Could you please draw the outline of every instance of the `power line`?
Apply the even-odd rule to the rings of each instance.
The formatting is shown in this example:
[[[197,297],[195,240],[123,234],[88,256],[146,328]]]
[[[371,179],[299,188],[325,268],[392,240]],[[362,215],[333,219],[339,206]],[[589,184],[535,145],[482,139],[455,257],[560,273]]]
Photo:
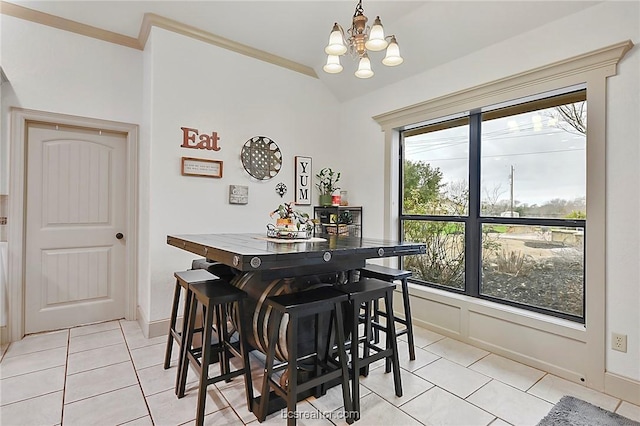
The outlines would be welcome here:
[[[516,156],[535,155],[540,154],[555,153],[575,151],[584,151],[584,148],[577,148],[573,149],[555,150],[534,152],[522,153],[505,154],[487,155],[482,155],[481,159],[487,158],[500,157],[511,157]],[[441,161],[462,160],[467,160],[469,157],[457,157],[455,158],[447,158],[432,160],[430,161],[437,162]]]
[[[412,151],[412,153],[416,154],[438,150],[443,148],[456,146],[461,144],[465,144],[469,142],[468,135],[458,135],[460,136],[455,136],[436,138],[428,140],[416,141],[412,143],[413,147],[409,147],[405,140],[405,146],[408,151]],[[528,134],[524,134],[512,135],[512,129],[499,129],[489,132],[482,133],[483,141],[495,140],[514,139],[529,137],[535,137],[557,135],[561,134],[558,131],[536,132]],[[519,129],[525,131],[534,129],[533,125],[532,125]],[[415,146],[416,142],[422,142],[423,146]]]

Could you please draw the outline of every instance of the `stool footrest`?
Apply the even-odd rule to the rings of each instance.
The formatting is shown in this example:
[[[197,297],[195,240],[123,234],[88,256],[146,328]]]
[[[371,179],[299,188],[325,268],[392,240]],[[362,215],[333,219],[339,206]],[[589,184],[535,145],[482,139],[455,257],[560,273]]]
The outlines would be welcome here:
[[[193,368],[202,368],[202,364],[201,360],[202,356],[202,347],[198,348],[190,349],[189,348],[187,356],[198,365]],[[212,345],[210,350],[211,354],[209,365],[218,363],[220,359],[220,354],[224,351],[220,348]]]
[[[340,378],[342,374],[340,367],[338,367],[315,377],[308,378],[304,381],[298,381],[297,386],[297,392],[303,392],[315,388],[332,380]],[[282,387],[279,382],[272,377],[268,377],[268,381],[273,391],[281,397],[286,397],[288,391]]]
[[[276,364],[272,367],[272,371],[277,372],[287,369],[288,367],[289,362],[288,361],[284,361],[277,364]],[[317,356],[316,355],[317,354],[313,353],[306,355],[307,356],[298,357],[298,362],[312,359]]]
[[[375,329],[379,330],[384,331],[386,330],[386,326],[380,323],[371,321],[371,326]],[[401,334],[407,333],[408,329],[406,328],[405,328],[398,330],[397,328],[396,330],[396,334],[397,336]],[[398,322],[400,321],[395,321]]]
[[[382,331],[386,331],[386,326],[382,325],[379,323],[371,322],[371,325],[374,330]],[[396,338],[398,337],[409,333],[409,329],[407,328],[403,328],[401,329],[396,329]]]
[[[341,377],[342,372],[340,368],[324,373],[318,377],[314,377],[307,381],[298,384],[298,391],[303,392],[310,389],[317,387],[330,381]]]
[[[392,351],[390,349],[388,350],[383,350],[374,354],[368,356],[367,359],[367,364],[370,364],[375,362],[381,359],[386,358],[392,355]]]
[[[221,374],[216,376],[212,378],[208,376],[205,380],[206,386],[222,381],[226,381],[245,374],[243,369],[238,369],[225,374]],[[201,371],[197,371],[199,375],[200,373],[201,375]]]

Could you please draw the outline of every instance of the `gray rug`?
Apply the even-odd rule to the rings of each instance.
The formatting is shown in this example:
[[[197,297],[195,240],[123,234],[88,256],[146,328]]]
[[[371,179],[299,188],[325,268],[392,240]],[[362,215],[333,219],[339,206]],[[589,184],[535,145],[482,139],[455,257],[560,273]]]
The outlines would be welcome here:
[[[640,426],[640,423],[601,408],[579,399],[569,396],[563,396],[560,400],[542,420],[538,424],[538,426]]]

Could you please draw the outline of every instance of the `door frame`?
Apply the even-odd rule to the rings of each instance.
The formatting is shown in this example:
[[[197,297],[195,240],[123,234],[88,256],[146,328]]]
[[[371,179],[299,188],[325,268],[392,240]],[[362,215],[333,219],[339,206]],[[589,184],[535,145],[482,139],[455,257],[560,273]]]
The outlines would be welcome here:
[[[9,305],[7,315],[8,342],[20,340],[24,335],[24,314],[25,291],[24,287],[26,235],[26,166],[27,162],[26,147],[28,126],[30,122],[37,122],[74,127],[89,128],[122,133],[126,138],[126,200],[125,211],[127,234],[125,284],[125,319],[136,320],[137,293],[136,282],[138,267],[138,228],[137,224],[138,210],[138,149],[139,127],[134,124],[11,107],[10,112],[11,117],[10,146],[10,165],[8,208],[8,279],[7,288]]]

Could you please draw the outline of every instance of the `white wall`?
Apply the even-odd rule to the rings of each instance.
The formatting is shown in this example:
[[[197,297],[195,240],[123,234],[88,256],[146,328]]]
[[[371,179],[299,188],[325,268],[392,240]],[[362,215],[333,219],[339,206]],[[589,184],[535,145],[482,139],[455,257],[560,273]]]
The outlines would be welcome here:
[[[8,189],[9,107],[16,107],[139,124],[142,116],[141,92],[142,74],[142,58],[139,51],[48,27],[6,15],[0,15],[1,41],[0,47],[2,67],[10,82],[2,86],[2,128],[0,148],[2,170],[0,174],[0,193],[6,194]]]
[[[141,247],[141,254],[148,252],[148,258],[140,266],[141,286],[149,286],[148,301],[141,289],[140,305],[149,322],[166,319],[170,310],[174,271],[189,268],[190,260],[196,257],[166,244],[166,235],[211,232],[265,232],[265,225],[270,221],[269,212],[281,203],[293,200],[294,183],[293,174],[294,156],[299,155],[312,157],[314,171],[331,164],[336,153],[331,147],[337,144],[336,110],[337,102],[316,79],[154,27],[144,56],[145,66],[145,124],[142,130],[141,157],[150,159],[149,175],[141,176],[141,182],[149,182],[149,187],[141,190],[141,199],[149,199],[149,208],[140,219],[141,224],[148,224],[148,247]],[[283,168],[276,177],[267,181],[258,181],[247,175],[240,161],[240,149],[249,138],[260,135],[269,137],[277,143],[283,154]],[[182,156],[223,160],[223,177],[218,179],[180,175],[180,160]],[[220,148],[218,152],[182,148],[182,127],[190,127],[205,133],[218,132]],[[245,205],[229,205],[228,200],[229,184],[249,186],[249,203]],[[289,190],[283,198],[276,194],[275,185],[284,182]]]
[[[384,135],[371,117],[375,115],[452,93],[630,39],[636,44],[640,43],[640,4],[636,2],[603,2],[593,7],[530,32],[495,45],[342,105],[341,135],[347,155],[361,155],[371,167],[348,175],[350,198],[356,198],[364,206],[365,234],[382,232],[383,222],[382,194],[371,192],[370,188],[382,188],[385,178],[380,172],[384,164]],[[608,82],[607,151],[607,294],[606,309],[607,325],[606,370],[630,379],[640,380],[640,223],[638,216],[640,205],[639,176],[640,154],[638,146],[640,135],[638,120],[640,113],[640,54],[636,45],[620,62],[617,76],[611,77]],[[609,350],[611,331],[628,334],[628,352],[622,353]],[[337,166],[347,170],[349,163],[343,162]]]

